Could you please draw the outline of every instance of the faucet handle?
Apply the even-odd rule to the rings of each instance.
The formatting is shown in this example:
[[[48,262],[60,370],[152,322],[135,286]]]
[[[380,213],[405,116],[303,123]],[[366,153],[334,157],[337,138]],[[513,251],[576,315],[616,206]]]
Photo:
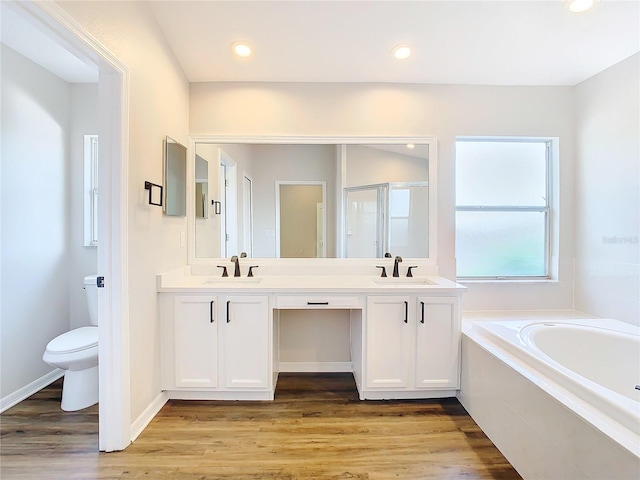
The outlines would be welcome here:
[[[245,258],[247,257],[247,253],[245,252],[241,252],[240,257],[241,258]]]
[[[418,266],[409,266],[408,269],[406,276],[407,277],[413,277],[412,269],[414,268],[418,268]]]
[[[253,268],[257,268],[260,266],[256,265],[252,265],[254,266],[250,266],[249,268],[247,277],[253,277]]]
[[[391,253],[387,252],[384,255],[385,258],[392,258],[392,257]]]
[[[218,268],[222,268],[223,270],[222,277],[228,277],[227,267],[226,266],[222,266],[218,265]]]
[[[387,277],[386,268],[385,266],[376,266],[376,268],[382,268],[381,277]]]

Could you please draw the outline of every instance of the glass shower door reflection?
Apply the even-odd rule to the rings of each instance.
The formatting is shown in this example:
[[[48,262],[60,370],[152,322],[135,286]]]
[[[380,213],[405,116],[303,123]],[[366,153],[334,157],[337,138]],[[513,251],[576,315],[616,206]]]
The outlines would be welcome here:
[[[382,256],[381,233],[382,224],[381,197],[380,187],[345,189],[346,229],[346,239],[345,244],[347,258],[373,258]]]
[[[423,212],[428,211],[428,184],[424,183],[391,183],[389,191],[389,222],[388,226],[389,236],[389,245],[386,249],[396,255],[407,257],[428,257],[428,216]]]

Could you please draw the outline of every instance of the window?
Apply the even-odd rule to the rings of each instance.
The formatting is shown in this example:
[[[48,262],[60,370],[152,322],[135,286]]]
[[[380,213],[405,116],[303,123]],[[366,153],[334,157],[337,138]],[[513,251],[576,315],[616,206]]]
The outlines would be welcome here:
[[[97,246],[98,242],[98,143],[98,135],[85,135],[84,138],[84,246]]]
[[[500,279],[507,278],[549,278],[550,182],[550,160],[551,142],[547,140],[531,139],[508,140],[475,138],[456,141],[456,254],[458,278]]]

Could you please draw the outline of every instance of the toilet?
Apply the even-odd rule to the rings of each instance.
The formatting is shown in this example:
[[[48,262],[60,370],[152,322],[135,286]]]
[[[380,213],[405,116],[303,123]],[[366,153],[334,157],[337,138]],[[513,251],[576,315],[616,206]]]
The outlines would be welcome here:
[[[69,411],[81,410],[97,403],[98,399],[98,328],[97,275],[89,275],[84,278],[84,288],[88,304],[90,325],[74,329],[58,336],[49,342],[43,355],[43,361],[52,366],[65,370],[61,406],[62,410]]]

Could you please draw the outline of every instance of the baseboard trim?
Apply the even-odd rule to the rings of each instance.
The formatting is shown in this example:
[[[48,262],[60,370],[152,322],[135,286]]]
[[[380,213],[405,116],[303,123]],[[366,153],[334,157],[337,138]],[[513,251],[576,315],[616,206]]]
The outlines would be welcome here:
[[[152,420],[159,412],[168,400],[169,398],[166,392],[162,391],[151,403],[137,419],[132,423],[131,428],[132,435],[131,442],[134,442]]]
[[[311,372],[318,373],[349,372],[353,371],[351,362],[283,362],[281,361],[279,365],[279,372]]]
[[[0,413],[14,406],[39,391],[53,382],[64,376],[64,370],[60,369],[56,369],[43,376],[23,387],[1,399],[0,400]]]

